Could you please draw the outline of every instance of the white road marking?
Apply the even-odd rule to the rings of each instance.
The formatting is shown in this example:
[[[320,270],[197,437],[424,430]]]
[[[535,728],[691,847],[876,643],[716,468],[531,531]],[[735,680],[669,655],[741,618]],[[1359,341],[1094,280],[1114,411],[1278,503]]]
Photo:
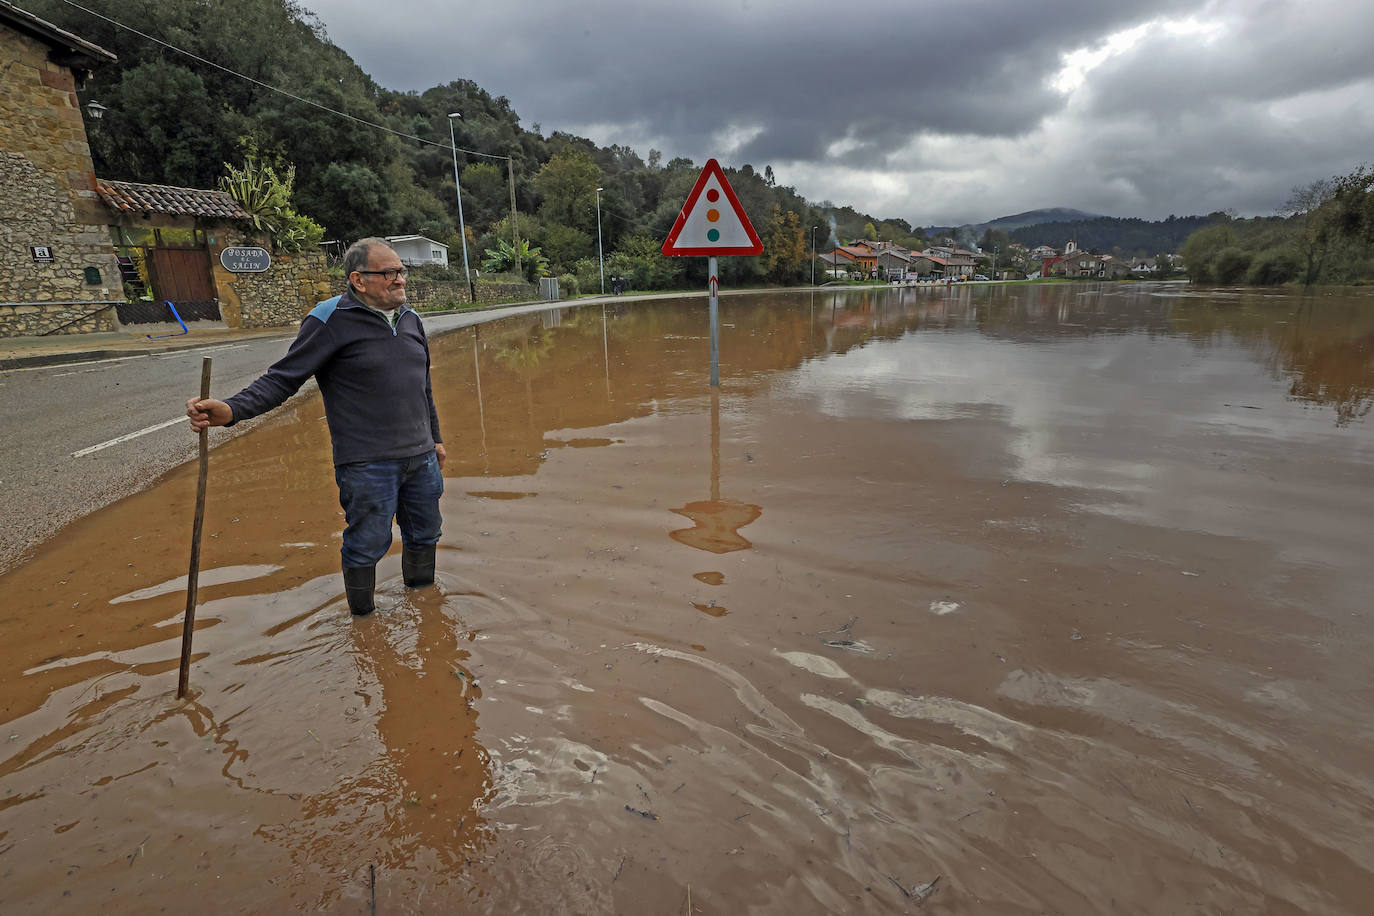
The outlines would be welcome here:
[[[96,364],[116,362],[147,358],[150,354],[139,354],[131,356],[112,358],[98,360],[82,361],[77,365],[92,365]],[[58,364],[41,366],[21,367],[3,370],[7,372],[38,371],[68,366],[74,364],[68,363]]]
[[[78,458],[134,439],[153,432],[161,430],[179,423],[189,423],[189,417],[181,416],[101,443],[73,452],[71,457]]]
[[[183,358],[189,354],[193,355],[197,354],[237,349],[248,348],[250,344],[231,344],[180,351],[168,354],[158,354],[154,358],[162,360]]]

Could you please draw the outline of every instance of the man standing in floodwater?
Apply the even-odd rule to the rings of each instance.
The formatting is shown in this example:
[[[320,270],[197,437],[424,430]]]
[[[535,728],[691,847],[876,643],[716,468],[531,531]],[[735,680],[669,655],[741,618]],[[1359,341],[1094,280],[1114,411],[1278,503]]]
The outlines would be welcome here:
[[[342,572],[351,613],[362,616],[374,610],[375,566],[391,546],[393,517],[402,531],[402,574],[407,587],[427,586],[434,582],[435,552],[441,529],[439,502],[443,489],[441,470],[446,458],[432,395],[428,344],[419,315],[406,305],[406,267],[385,239],[366,238],[352,244],[343,257],[349,287],[343,295],[320,303],[306,316],[288,353],[245,389],[224,401],[192,397],[186,402],[192,430],[231,425],[267,412],[284,403],[313,374],[324,398],[340,500],[347,520],[341,547]]]

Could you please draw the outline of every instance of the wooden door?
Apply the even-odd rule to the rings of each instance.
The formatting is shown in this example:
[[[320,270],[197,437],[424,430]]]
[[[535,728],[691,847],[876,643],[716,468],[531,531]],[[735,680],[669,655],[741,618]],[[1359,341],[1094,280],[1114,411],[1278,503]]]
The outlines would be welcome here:
[[[149,263],[155,298],[159,300],[171,300],[175,303],[198,302],[215,299],[216,293],[206,251],[202,249],[172,249],[154,248],[149,251]]]

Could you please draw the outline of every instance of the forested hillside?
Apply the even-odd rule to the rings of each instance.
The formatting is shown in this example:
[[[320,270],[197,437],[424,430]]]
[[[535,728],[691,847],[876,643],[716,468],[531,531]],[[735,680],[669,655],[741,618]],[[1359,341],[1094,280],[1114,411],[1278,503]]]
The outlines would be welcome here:
[[[209,188],[252,151],[268,165],[296,168],[294,202],[298,210],[325,225],[326,238],[348,241],[369,234],[421,233],[458,247],[458,220],[448,113],[462,113],[454,123],[470,256],[480,264],[484,251],[512,238],[511,173],[519,241],[541,248],[553,271],[596,275],[598,186],[607,272],[628,276],[640,288],[678,284],[680,271],[705,270],[695,259],[662,259],[656,253],[702,164],[618,146],[603,148],[584,138],[523,128],[510,101],[461,78],[419,93],[392,91],[378,85],[325,32],[313,15],[287,0],[241,0],[207,3],[196,0],[91,0],[92,9],[203,59],[198,61],[56,0],[26,0],[25,8],[118,54],[120,62],[98,69],[82,94],[109,107],[105,118],[89,132],[98,175],[109,178]],[[845,238],[878,233],[911,240],[911,227],[900,220],[886,222],[848,208],[814,205],[774,180],[771,169],[746,166],[726,172],[767,247],[762,257],[726,259],[722,268],[733,282],[795,281],[809,272],[812,240],[823,250],[836,233]],[[298,97],[288,97],[207,63],[214,63]],[[393,134],[359,122],[380,123]]]
[[[1032,248],[1042,244],[1061,249],[1069,239],[1074,239],[1080,249],[1121,256],[1152,256],[1161,252],[1176,252],[1191,233],[1206,225],[1218,215],[1207,216],[1170,217],[1161,221],[1148,221],[1136,218],[1097,217],[1085,220],[1058,221],[1021,227],[1009,232],[1011,239]]]

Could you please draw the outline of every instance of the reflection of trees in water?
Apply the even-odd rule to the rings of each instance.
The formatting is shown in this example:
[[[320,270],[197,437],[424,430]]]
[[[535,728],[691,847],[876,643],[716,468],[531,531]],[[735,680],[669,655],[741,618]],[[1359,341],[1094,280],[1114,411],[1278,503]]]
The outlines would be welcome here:
[[[554,352],[555,334],[542,323],[535,323],[523,334],[498,346],[495,357],[497,362],[514,372],[522,379],[525,393],[526,411],[530,430],[537,433],[536,426],[533,387],[533,381],[537,369]]]
[[[419,870],[428,889],[439,889],[453,881],[452,891],[462,896],[474,890],[465,866],[490,840],[491,830],[479,810],[492,796],[489,755],[476,739],[477,713],[472,704],[482,695],[464,663],[471,655],[459,642],[475,638],[475,633],[458,634],[456,622],[444,611],[439,593],[415,593],[413,601],[386,614],[352,622],[352,652],[361,678],[357,694],[370,713],[385,752],[359,773],[341,777],[334,789],[301,799],[301,817],[291,823],[260,828],[260,833],[285,845],[298,868],[342,874],[339,894],[372,864],[393,874]],[[327,904],[335,892],[327,892],[321,904]]]
[[[1267,363],[1276,376],[1287,376],[1290,396],[1296,400],[1329,406],[1335,411],[1338,427],[1366,417],[1374,405],[1374,313],[1364,301],[1346,298],[1256,294],[1231,300],[1185,300],[1176,305],[1174,315],[1191,339],[1205,343],[1224,334],[1268,351]]]
[[[1367,416],[1374,405],[1374,330],[1357,339],[1323,339],[1309,334],[1298,328],[1281,338],[1279,352],[1290,374],[1290,396],[1295,399],[1333,406],[1338,427]]]

